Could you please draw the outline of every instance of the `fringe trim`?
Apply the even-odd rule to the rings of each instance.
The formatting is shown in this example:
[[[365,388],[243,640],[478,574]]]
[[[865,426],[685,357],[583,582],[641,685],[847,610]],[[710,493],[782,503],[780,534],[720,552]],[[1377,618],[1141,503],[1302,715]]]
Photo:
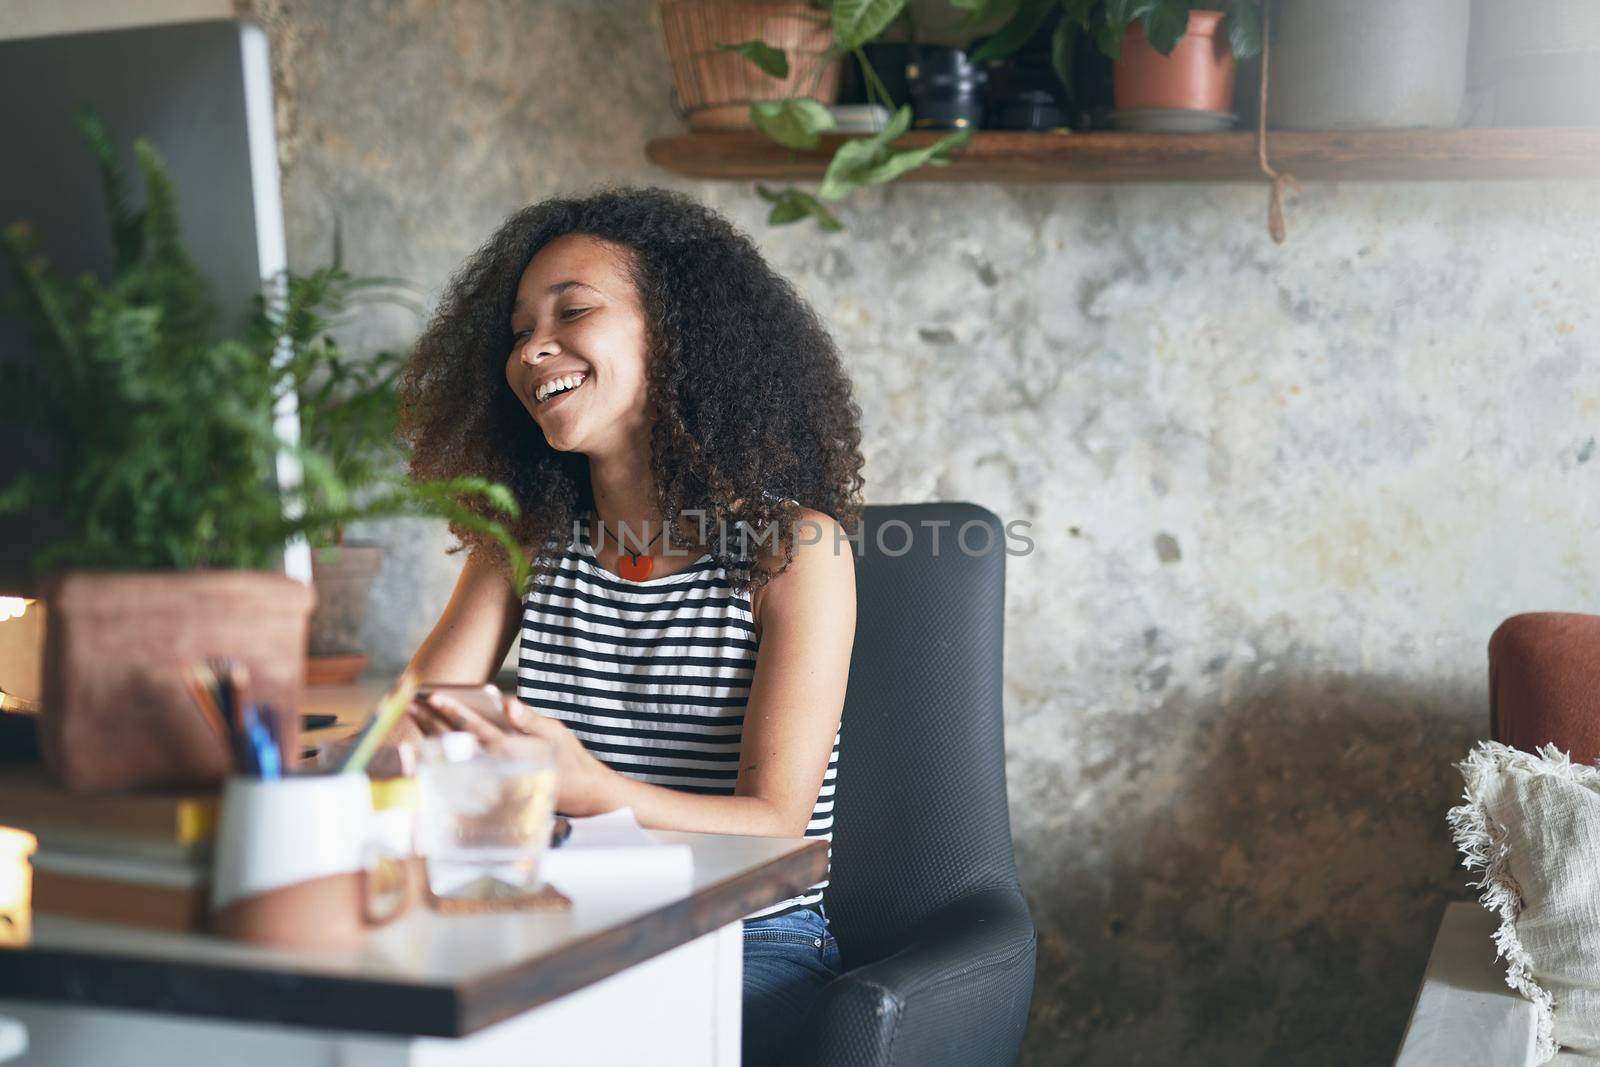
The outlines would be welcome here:
[[[1491,818],[1481,799],[1488,777],[1507,772],[1544,775],[1600,789],[1600,767],[1572,763],[1569,756],[1550,743],[1539,748],[1537,756],[1497,742],[1482,741],[1456,766],[1466,782],[1461,805],[1451,809],[1446,816],[1465,869],[1484,871],[1481,880],[1467,884],[1484,890],[1479,899],[1485,908],[1500,915],[1501,922],[1493,937],[1498,956],[1507,960],[1506,984],[1535,1004],[1537,1016],[1536,1051],[1540,1064],[1554,1057],[1559,1049],[1553,1036],[1555,1002],[1552,993],[1538,985],[1533,976],[1534,961],[1517,936],[1515,924],[1523,905],[1522,891],[1510,869],[1510,846],[1504,829]]]

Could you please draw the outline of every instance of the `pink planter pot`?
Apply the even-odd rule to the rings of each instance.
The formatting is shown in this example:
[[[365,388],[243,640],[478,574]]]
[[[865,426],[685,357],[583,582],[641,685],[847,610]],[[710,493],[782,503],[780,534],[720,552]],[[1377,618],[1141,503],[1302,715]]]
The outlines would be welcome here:
[[[317,592],[317,607],[311,616],[307,675],[309,685],[351,684],[360,676],[368,661],[361,641],[369,594],[382,565],[384,548],[377,545],[347,544],[313,551],[313,585]]]
[[[182,573],[138,572],[70,572],[53,577],[44,589],[48,609],[39,740],[45,763],[67,788],[87,792],[163,784],[215,784],[230,772],[227,747],[194,706],[184,683],[183,668],[210,655],[231,655],[249,667],[252,699],[284,714],[286,763],[298,759],[299,711],[303,698],[307,624],[316,598],[313,591],[292,578],[263,572],[217,570]]]

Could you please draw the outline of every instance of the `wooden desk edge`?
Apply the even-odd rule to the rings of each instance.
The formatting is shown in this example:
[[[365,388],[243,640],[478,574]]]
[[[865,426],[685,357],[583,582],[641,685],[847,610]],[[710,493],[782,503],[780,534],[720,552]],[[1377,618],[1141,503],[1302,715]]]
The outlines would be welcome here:
[[[702,888],[691,897],[670,903],[623,926],[597,932],[554,953],[459,986],[462,1014],[456,1036],[464,1036],[587,986],[642,961],[664,953],[778,901],[799,894],[826,876],[828,865],[827,841],[818,839],[755,868]],[[777,896],[772,893],[774,878],[779,879]]]
[[[310,1028],[421,1037],[462,1037],[573,992],[718,929],[777,900],[796,895],[826,875],[828,842],[818,839],[666,905],[527,962],[457,984],[432,984],[328,974],[291,972],[45,947],[0,949],[0,999],[123,1009]],[[159,969],[160,981],[152,980],[152,969]]]

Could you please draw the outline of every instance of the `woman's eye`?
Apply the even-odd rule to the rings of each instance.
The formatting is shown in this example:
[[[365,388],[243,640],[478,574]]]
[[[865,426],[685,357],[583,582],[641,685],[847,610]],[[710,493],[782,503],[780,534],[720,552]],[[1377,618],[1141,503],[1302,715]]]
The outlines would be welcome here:
[[[561,311],[558,317],[564,320],[590,310],[590,307],[569,307]],[[529,329],[514,331],[512,336],[514,343],[519,345],[532,336],[533,331]]]

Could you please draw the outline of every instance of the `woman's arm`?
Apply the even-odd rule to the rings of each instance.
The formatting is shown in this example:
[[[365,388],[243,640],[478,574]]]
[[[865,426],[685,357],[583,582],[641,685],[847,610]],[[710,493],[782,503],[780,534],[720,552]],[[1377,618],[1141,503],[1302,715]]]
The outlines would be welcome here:
[[[475,552],[465,562],[451,597],[438,622],[407,665],[421,682],[431,684],[482,684],[493,679],[520,627],[521,606],[506,576]]]

